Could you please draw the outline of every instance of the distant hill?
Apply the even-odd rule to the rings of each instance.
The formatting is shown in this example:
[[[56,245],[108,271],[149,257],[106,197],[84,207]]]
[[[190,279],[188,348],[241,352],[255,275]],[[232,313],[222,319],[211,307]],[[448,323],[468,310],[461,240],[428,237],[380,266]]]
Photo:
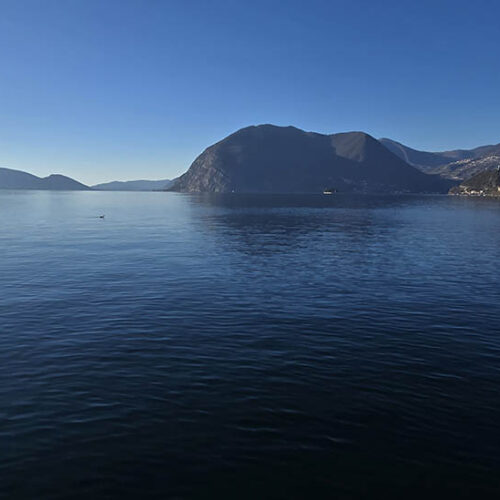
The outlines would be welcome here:
[[[42,178],[33,175],[22,171],[5,168],[0,168],[0,189],[19,189],[48,190],[89,190],[89,187],[77,181],[63,175],[55,174]]]
[[[450,190],[450,194],[474,196],[500,196],[500,167],[496,169],[483,171],[475,175],[458,186],[454,187]]]
[[[443,177],[451,179],[465,179],[485,168],[485,163],[480,160],[485,160],[495,166],[496,161],[494,157],[500,157],[500,144],[483,146],[468,150],[455,150],[440,152],[431,152],[415,150],[398,142],[385,138],[378,140],[389,150],[411,165],[426,173],[437,174]]]
[[[109,191],[145,191],[164,190],[171,186],[172,181],[167,179],[163,180],[143,180],[121,181],[114,181],[106,183],[103,183],[92,186],[92,190]]]
[[[321,193],[326,187],[333,188],[340,192],[447,192],[452,183],[435,176],[427,175],[406,163],[371,136],[362,132],[355,132],[327,135],[304,131],[293,127],[280,127],[272,125],[259,125],[242,129],[206,149],[193,163],[187,172],[175,180],[170,190],[185,192],[290,192]]]
[[[450,163],[434,169],[433,173],[437,174],[449,179],[464,180],[468,179],[477,174],[486,170],[493,170],[500,166],[500,156],[495,155],[491,156],[487,156],[476,159],[465,159]]]
[[[419,151],[387,138],[383,138],[378,140],[388,149],[409,164],[418,167],[423,171],[432,171],[433,168],[455,161],[466,158],[466,155],[453,152],[457,154],[449,154],[445,152],[435,152]]]

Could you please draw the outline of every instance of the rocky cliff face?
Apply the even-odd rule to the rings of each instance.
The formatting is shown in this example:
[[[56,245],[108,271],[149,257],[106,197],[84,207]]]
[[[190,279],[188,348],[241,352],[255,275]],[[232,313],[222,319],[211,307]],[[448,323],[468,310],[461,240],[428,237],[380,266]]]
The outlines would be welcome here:
[[[293,127],[279,127],[271,125],[261,125],[242,129],[206,149],[193,163],[187,172],[175,180],[170,190],[185,192],[287,192],[320,193],[327,187],[333,187],[342,192],[447,192],[451,184],[438,177],[424,174],[403,161],[368,134],[356,132],[328,135],[306,132]]]
[[[454,187],[450,190],[450,194],[469,196],[496,196],[500,197],[500,167],[494,170],[487,170],[479,173],[469,179],[458,186]]]

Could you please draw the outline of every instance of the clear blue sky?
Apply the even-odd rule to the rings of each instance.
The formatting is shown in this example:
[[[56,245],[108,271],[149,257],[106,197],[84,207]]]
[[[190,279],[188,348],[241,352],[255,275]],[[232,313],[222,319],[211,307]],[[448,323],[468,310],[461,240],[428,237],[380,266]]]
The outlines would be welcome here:
[[[57,171],[89,183],[116,179],[167,178],[181,174],[205,147],[243,126],[260,123],[291,124],[304,129],[328,133],[361,129],[377,137],[388,136],[416,148],[438,150],[500,142],[500,5],[498,1],[424,1],[215,0],[0,0],[0,165],[44,175]]]

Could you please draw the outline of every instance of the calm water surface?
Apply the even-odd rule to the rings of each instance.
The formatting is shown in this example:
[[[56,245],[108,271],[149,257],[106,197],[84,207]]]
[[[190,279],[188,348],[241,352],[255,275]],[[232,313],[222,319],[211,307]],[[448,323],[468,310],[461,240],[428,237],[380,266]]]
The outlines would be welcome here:
[[[500,201],[432,196],[194,196],[165,193],[43,192],[0,191],[0,495],[9,498],[373,498],[379,495],[420,498],[450,493],[463,498],[498,497],[500,472],[500,282]]]

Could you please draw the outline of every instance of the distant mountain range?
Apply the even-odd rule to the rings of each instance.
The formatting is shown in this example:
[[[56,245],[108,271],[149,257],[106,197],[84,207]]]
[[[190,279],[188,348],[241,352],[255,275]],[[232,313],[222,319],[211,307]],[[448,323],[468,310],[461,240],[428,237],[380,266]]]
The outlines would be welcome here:
[[[137,191],[220,192],[315,193],[331,190],[340,192],[423,193],[445,193],[451,188],[481,172],[500,168],[500,144],[483,146],[468,150],[456,150],[440,152],[419,151],[391,139],[383,138],[378,140],[363,132],[351,132],[328,135],[304,131],[294,127],[282,127],[271,125],[258,125],[241,129],[209,147],[198,156],[185,173],[176,179],[117,181],[98,184],[90,187],[63,175],[54,174],[43,178],[17,170],[0,167],[0,189],[66,190]]]
[[[172,181],[167,179],[163,180],[143,180],[121,181],[115,181],[94,185],[90,188],[94,190],[105,191],[147,191],[164,190],[171,186]]]
[[[36,176],[22,171],[5,168],[0,168],[0,189],[21,189],[44,190],[89,190],[89,187],[75,180],[63,175],[55,174],[42,178]]]
[[[456,180],[467,180],[479,173],[486,170],[494,170],[500,166],[500,156],[496,155],[492,155],[481,158],[473,159],[465,159],[454,162],[438,167],[433,170],[433,173],[440,175],[445,178]]]
[[[260,125],[243,128],[206,149],[193,163],[187,172],[175,180],[169,190],[184,192],[269,192],[321,193],[327,187],[342,192],[429,192],[446,193],[453,183],[436,175],[429,175],[408,164],[377,140],[364,132],[355,132],[326,135],[304,131],[294,127],[280,127],[272,125]]]
[[[7,168],[0,168],[0,189],[39,190],[72,190],[127,191],[143,191],[164,190],[168,188],[172,181],[168,180],[156,180],[116,181],[100,184],[90,187],[66,176],[57,174],[53,174],[47,177],[41,178],[26,172]]]
[[[419,151],[387,138],[383,138],[379,140],[383,145],[406,162],[411,165],[426,173],[433,174],[437,174],[445,178],[456,180],[461,180],[466,179],[485,169],[496,168],[500,163],[500,144],[494,145],[483,146],[468,150],[456,150],[441,152],[435,152]]]

